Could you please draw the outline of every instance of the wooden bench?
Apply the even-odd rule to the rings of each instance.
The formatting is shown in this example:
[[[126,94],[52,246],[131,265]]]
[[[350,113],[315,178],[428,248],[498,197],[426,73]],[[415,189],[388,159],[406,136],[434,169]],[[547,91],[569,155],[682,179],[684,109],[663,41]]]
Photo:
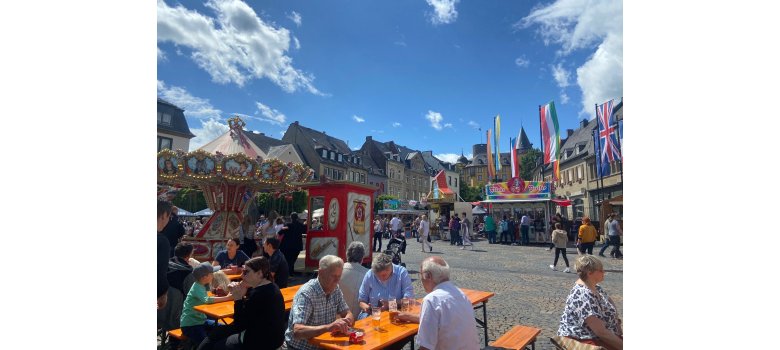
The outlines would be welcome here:
[[[178,340],[182,342],[186,342],[188,339],[183,333],[180,327],[179,329],[175,329],[167,331],[167,336]],[[226,326],[233,322],[233,318],[227,317],[222,320]],[[165,342],[164,340],[163,344],[164,346]]]
[[[517,350],[526,349],[526,346],[530,344],[532,350],[535,350],[535,343],[537,336],[541,333],[541,329],[520,325],[516,325],[495,341],[490,344],[491,346],[501,348]]]

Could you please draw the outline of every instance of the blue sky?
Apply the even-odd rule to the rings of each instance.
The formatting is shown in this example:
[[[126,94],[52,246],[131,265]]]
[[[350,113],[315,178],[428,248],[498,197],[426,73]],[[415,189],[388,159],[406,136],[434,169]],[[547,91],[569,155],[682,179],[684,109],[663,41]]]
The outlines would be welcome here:
[[[594,104],[623,96],[622,1],[559,0],[554,2],[402,0],[398,1],[240,1],[236,0],[184,1],[157,1],[157,95],[183,108],[191,129],[197,136],[191,143],[192,150],[226,131],[225,120],[236,113],[244,116],[248,128],[278,138],[293,121],[347,141],[352,149],[360,147],[368,134],[381,141],[392,141],[414,149],[428,150],[451,162],[462,150],[469,157],[473,143],[485,142],[485,131],[498,113],[501,117],[501,149],[506,152],[510,136],[516,137],[522,123],[533,145],[540,148],[538,105],[555,100],[561,131],[576,128],[579,120],[594,118]]]

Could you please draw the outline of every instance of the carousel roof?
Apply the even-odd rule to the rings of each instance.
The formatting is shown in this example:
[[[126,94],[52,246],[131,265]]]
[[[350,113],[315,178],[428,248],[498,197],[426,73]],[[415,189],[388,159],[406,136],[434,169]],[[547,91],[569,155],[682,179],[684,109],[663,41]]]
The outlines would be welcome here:
[[[247,136],[245,134],[242,129],[231,127],[227,132],[198,149],[211,153],[215,153],[219,152],[225,155],[229,155],[242,153],[251,158],[255,158],[259,156],[266,158],[267,154]]]

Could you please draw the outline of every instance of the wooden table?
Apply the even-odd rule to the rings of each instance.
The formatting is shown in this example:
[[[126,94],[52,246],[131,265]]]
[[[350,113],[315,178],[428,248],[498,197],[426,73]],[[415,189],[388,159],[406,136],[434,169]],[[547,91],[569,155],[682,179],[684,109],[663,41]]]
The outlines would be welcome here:
[[[486,308],[486,304],[489,298],[493,297],[496,294],[492,292],[472,290],[463,288],[460,288],[461,290],[466,296],[474,306],[474,311],[481,308],[483,311],[483,319],[481,320],[475,317],[475,320],[479,326],[483,328],[484,332],[484,338],[486,348],[488,345],[488,330]]]
[[[232,317],[234,314],[234,302],[230,300],[228,301],[216,303],[199,305],[194,307],[194,310],[204,313],[208,317],[218,320],[223,320],[228,317]],[[286,313],[290,311],[294,295],[295,295],[302,285],[291,286],[280,290],[284,299],[285,309]]]
[[[410,348],[414,349],[414,337],[417,333],[420,325],[416,323],[404,323],[394,324],[390,322],[388,311],[382,311],[380,321],[380,330],[375,330],[371,324],[372,320],[370,316],[364,319],[354,322],[353,328],[360,329],[364,332],[363,342],[358,344],[351,344],[347,335],[338,334],[334,335],[329,332],[324,333],[308,340],[310,343],[326,349],[355,349],[368,350],[381,349],[395,343],[411,338],[412,343]],[[419,314],[419,305],[417,309],[411,312]]]

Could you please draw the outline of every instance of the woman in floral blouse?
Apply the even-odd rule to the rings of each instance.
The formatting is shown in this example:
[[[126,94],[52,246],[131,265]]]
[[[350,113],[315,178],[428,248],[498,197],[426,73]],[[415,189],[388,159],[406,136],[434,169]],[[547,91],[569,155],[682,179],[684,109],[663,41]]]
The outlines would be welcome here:
[[[565,308],[561,317],[558,335],[574,339],[587,344],[602,346],[611,349],[623,349],[622,330],[621,321],[617,313],[614,303],[598,283],[604,280],[604,272],[602,262],[591,255],[584,255],[579,257],[575,263],[575,269],[579,277],[567,298]]]

